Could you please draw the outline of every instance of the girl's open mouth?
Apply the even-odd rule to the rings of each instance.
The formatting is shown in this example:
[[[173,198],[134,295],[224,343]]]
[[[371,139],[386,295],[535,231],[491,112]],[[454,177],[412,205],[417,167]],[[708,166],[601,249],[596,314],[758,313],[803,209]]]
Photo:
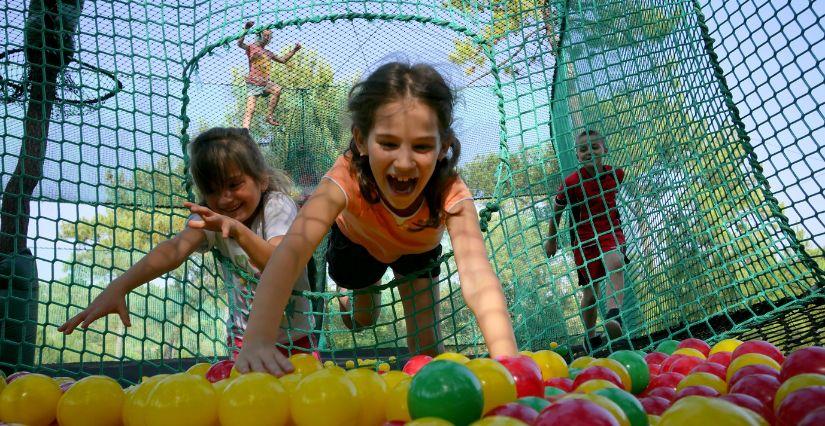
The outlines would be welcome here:
[[[417,183],[418,178],[397,178],[387,174],[387,181],[390,188],[394,192],[398,194],[404,195],[412,193]]]

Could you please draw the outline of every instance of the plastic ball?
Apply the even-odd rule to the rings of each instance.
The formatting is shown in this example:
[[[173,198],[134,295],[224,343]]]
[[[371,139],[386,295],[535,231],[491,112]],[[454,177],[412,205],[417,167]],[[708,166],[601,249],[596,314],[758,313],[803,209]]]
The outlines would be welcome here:
[[[123,389],[114,379],[104,376],[89,376],[74,383],[63,395],[60,399],[57,408],[57,419],[60,426],[86,425],[90,423],[101,426],[114,425],[120,425],[122,421],[122,414],[125,397]]]
[[[630,393],[616,388],[611,389],[603,389],[595,392],[597,395],[602,396],[610,400],[618,406],[626,415],[631,426],[646,426],[648,423],[647,414],[644,408],[637,398]]]
[[[560,378],[555,378],[548,380],[544,381],[544,387],[551,386],[560,389],[566,392],[571,392],[573,389],[573,380],[569,378],[564,377]]]
[[[547,380],[558,377],[568,377],[569,373],[567,364],[562,356],[555,352],[547,350],[542,350],[534,353],[531,357],[540,368],[543,380]]]
[[[149,394],[147,398],[145,420],[145,426],[159,426],[171,424],[182,425],[200,425],[214,423],[217,419],[217,395],[211,384],[204,378],[186,373],[180,373],[167,376],[159,381]]]
[[[556,399],[560,396],[565,395],[567,392],[561,389],[551,386],[546,386],[544,395],[545,399],[550,400],[552,400],[551,401]]]
[[[705,341],[699,339],[693,338],[689,338],[681,341],[677,346],[677,350],[682,349],[692,349],[697,351],[701,354],[703,359],[709,355],[711,348]]]
[[[346,372],[346,376],[352,381],[356,388],[360,402],[360,411],[357,422],[358,425],[379,425],[385,420],[387,392],[387,385],[380,375],[371,370],[362,368],[353,370]]]
[[[145,426],[146,409],[148,402],[148,397],[160,381],[169,376],[164,374],[151,377],[144,380],[129,392],[125,394],[125,398],[122,410],[122,419],[124,426]]]
[[[651,380],[648,386],[649,389],[660,387],[669,387],[675,389],[681,381],[685,376],[679,373],[668,372],[660,374],[653,378]]]
[[[639,400],[648,415],[660,415],[671,406],[671,401],[661,397],[653,396],[640,398]]]
[[[797,350],[788,356],[782,364],[782,368],[779,377],[780,381],[783,382],[796,375],[808,373],[825,375],[825,347],[814,346]]]
[[[361,407],[360,402],[355,384],[346,376],[327,369],[321,369],[305,376],[298,384],[294,392],[290,396],[290,409],[293,421],[297,426],[323,425],[347,425],[356,424]]]
[[[574,368],[581,369],[585,368],[596,358],[594,358],[590,356],[583,356],[578,358],[577,358],[570,363],[568,367],[570,368]]]
[[[697,396],[688,396],[676,402],[661,415],[660,424],[671,426],[703,425],[726,426],[740,426],[763,425],[767,426],[767,422],[755,413],[737,406],[722,399],[708,398]]]
[[[652,396],[661,397],[671,402],[675,401],[676,397],[676,391],[674,388],[666,387],[657,387],[648,391],[644,393],[644,396]]]
[[[726,368],[730,365],[732,354],[731,352],[719,352],[712,354],[708,357],[707,361],[716,363],[722,365]]]
[[[560,399],[559,401],[570,399],[584,399],[594,402],[606,410],[607,410],[620,426],[629,426],[629,420],[621,408],[608,398],[595,394],[580,394],[576,393],[574,394],[570,394]]]
[[[443,360],[434,360],[422,368],[413,378],[409,389],[408,400],[409,411],[412,418],[433,417],[444,419],[459,425],[466,425],[481,417],[484,402],[482,392],[481,383],[471,371],[465,366],[456,362]]]
[[[742,408],[748,409],[759,415],[770,424],[774,424],[774,415],[771,409],[767,407],[759,400],[749,395],[733,393],[721,396],[720,398],[736,405]]]
[[[53,379],[41,374],[30,373],[13,378],[0,395],[0,415],[5,423],[19,423],[31,426],[49,425],[55,420],[58,402],[62,395],[59,385]]]
[[[631,385],[630,391],[635,394],[641,393],[648,386],[650,379],[650,373],[649,368],[644,358],[635,352],[624,350],[620,350],[610,355],[609,358],[619,362],[625,369],[628,372]]]
[[[778,379],[771,375],[754,374],[744,377],[729,388],[731,393],[747,394],[759,400],[767,407],[773,407],[775,395],[781,385]]]
[[[514,402],[499,406],[488,412],[485,416],[510,417],[532,425],[539,414],[535,409],[529,406]]]
[[[667,354],[660,352],[652,352],[645,355],[644,359],[647,364],[656,364],[660,365],[668,356]]]
[[[673,372],[679,373],[685,375],[689,374],[691,370],[700,364],[704,362],[704,360],[700,358],[688,356],[682,356],[674,361],[669,367],[668,371]]]
[[[496,407],[517,400],[517,394],[515,381],[512,375],[503,365],[496,361],[488,358],[477,358],[467,363],[466,367],[471,370],[479,380],[481,384],[484,403],[483,414]]]
[[[209,382],[214,383],[227,378],[230,377],[234,368],[234,360],[222,360],[210,366],[205,373],[205,377]]]
[[[737,339],[724,339],[715,344],[709,351],[709,355],[713,355],[717,353],[723,352],[727,352],[732,353],[737,347],[743,343],[743,342]]]
[[[408,393],[411,381],[411,378],[408,377],[400,381],[394,386],[392,388],[388,388],[385,411],[386,418],[389,420],[411,421],[408,406]]]
[[[800,389],[788,394],[779,406],[776,416],[782,425],[795,425],[799,423],[808,415],[815,410],[825,407],[825,386],[813,386]]]
[[[323,366],[319,360],[312,355],[307,353],[296,353],[289,357],[289,359],[294,368],[294,372],[307,376],[315,372],[323,369]]]
[[[388,390],[392,389],[396,384],[403,380],[411,378],[408,374],[395,370],[391,370],[381,376],[387,385]]]
[[[575,390],[575,392],[584,393],[593,393],[599,390],[609,388],[614,388],[618,389],[618,386],[612,382],[606,380],[600,379],[591,379],[580,384]]]
[[[423,418],[420,418],[407,423],[405,426],[454,426],[453,423],[443,419],[435,417],[427,417]]]
[[[530,396],[526,397],[520,398],[514,402],[523,405],[525,405],[532,408],[538,412],[540,412],[545,408],[550,405],[550,402],[543,398]]]
[[[788,379],[777,389],[774,400],[773,410],[776,410],[787,395],[797,390],[808,387],[817,386],[825,386],[825,375],[817,374],[799,374]]]
[[[683,355],[698,358],[702,360],[706,360],[706,356],[700,351],[696,349],[688,347],[680,348],[674,351],[672,355]]]
[[[780,373],[772,367],[764,364],[754,364],[752,365],[747,365],[740,368],[732,375],[728,381],[728,386],[729,388],[736,384],[738,381],[747,376],[755,374],[764,374],[771,375],[778,378]]]
[[[723,394],[727,393],[727,384],[720,378],[710,373],[698,372],[689,375],[679,382],[676,388],[677,393],[686,388],[692,386],[706,386],[716,390],[719,394]]]
[[[659,343],[654,351],[664,353],[668,355],[672,354],[678,347],[679,342],[674,340],[664,340]]]
[[[825,407],[823,408],[815,409],[814,411],[806,415],[800,422],[798,426],[820,426],[825,424]]]
[[[588,367],[599,366],[607,367],[616,373],[619,377],[621,381],[621,387],[628,391],[632,390],[632,382],[628,371],[623,364],[616,360],[611,358],[601,358],[593,361]]]
[[[462,354],[451,352],[446,352],[441,354],[440,354],[433,358],[433,360],[444,360],[456,362],[460,364],[467,364],[470,360],[468,357]]]
[[[690,372],[690,374],[702,372],[712,374],[720,378],[720,380],[725,381],[726,379],[726,367],[720,364],[714,362],[706,361],[694,367]]]
[[[732,352],[732,361],[743,355],[751,353],[760,354],[764,355],[774,360],[778,364],[782,364],[785,358],[782,352],[772,344],[766,341],[758,340],[745,341]]]
[[[528,426],[528,424],[514,418],[502,416],[492,416],[488,417],[485,417],[471,424],[471,426]]]
[[[422,367],[434,359],[430,356],[426,355],[417,355],[409,359],[401,370],[408,375],[413,375],[417,373]]]
[[[499,362],[509,371],[513,377],[516,384],[517,397],[532,396],[542,397],[544,389],[541,370],[533,359],[522,355],[510,357],[500,357],[496,359]]]
[[[186,370],[187,373],[197,375],[202,377],[206,377],[206,373],[211,368],[211,364],[205,362],[201,363],[196,363]]]
[[[551,405],[541,412],[533,424],[536,426],[546,426],[561,425],[576,426],[580,425],[597,426],[619,426],[618,421],[612,416],[610,412],[597,404],[589,400],[577,399],[563,399]]]
[[[289,395],[277,378],[269,374],[257,372],[251,372],[234,379],[228,384],[219,397],[218,410],[218,417],[222,426],[256,426],[283,425],[287,423],[290,417],[289,412]]]
[[[727,371],[727,381],[730,383],[732,377],[739,369],[748,365],[762,364],[772,368],[778,372],[780,371],[780,364],[773,359],[763,354],[755,353],[745,353],[733,359]]]
[[[577,389],[584,383],[590,380],[599,379],[611,382],[620,388],[624,388],[621,378],[612,370],[603,366],[590,366],[583,370],[576,378],[573,383],[573,388]]]
[[[676,393],[676,401],[691,396],[699,396],[713,398],[719,397],[722,394],[717,390],[708,386],[700,385],[695,385],[686,387]]]

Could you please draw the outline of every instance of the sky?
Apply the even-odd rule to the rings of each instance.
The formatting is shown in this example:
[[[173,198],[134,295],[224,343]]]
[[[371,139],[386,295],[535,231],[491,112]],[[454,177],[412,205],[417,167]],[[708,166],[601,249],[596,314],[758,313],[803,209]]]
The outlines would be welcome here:
[[[52,142],[48,148],[44,197],[51,200],[102,199],[104,189],[98,185],[102,175],[157,161],[169,153],[180,158],[180,110],[183,103],[182,66],[204,47],[236,35],[247,16],[257,16],[257,26],[307,12],[306,1],[294,2],[294,10],[279,14],[270,13],[272,2],[197,2],[198,8],[170,6],[169,2],[87,2],[81,17],[78,44],[80,61],[114,71],[124,83],[124,92],[106,102],[100,110],[62,119],[62,123],[52,125]],[[821,248],[825,243],[823,183],[825,179],[825,126],[821,104],[825,97],[823,11],[805,10],[809,1],[765,2],[737,4],[715,0],[703,6],[726,77],[755,148],[764,170],[779,202],[792,207],[785,212],[793,223],[805,225]],[[274,50],[299,42],[329,61],[339,82],[368,71],[384,61],[400,58],[433,63],[460,89],[472,79],[447,59],[454,46],[455,32],[437,26],[393,21],[353,21],[339,20],[277,30],[270,45]],[[246,57],[231,41],[226,47],[219,47],[198,61],[198,70],[186,95],[192,99],[187,113],[193,122],[222,123],[231,106],[231,69],[246,69]],[[461,93],[456,129],[464,147],[464,162],[481,153],[497,153],[499,142],[499,110],[487,77]],[[94,208],[84,204],[44,202],[38,207],[36,225],[31,226],[41,270],[55,270],[53,259],[67,256],[68,243],[55,241],[56,217],[70,221],[93,214]],[[1,111],[0,134],[5,134],[0,168],[4,185],[14,167],[22,125],[20,105],[8,105]],[[21,45],[23,14],[29,0],[9,0],[0,12],[7,25],[0,27],[0,42],[8,47]],[[529,93],[520,85],[521,104],[547,104],[546,89]],[[509,143],[534,143],[545,136],[539,132],[524,140],[512,136]],[[80,73],[87,85],[107,84],[94,74]],[[174,21],[197,24],[193,28],[171,25]],[[342,12],[341,6],[329,6],[329,13]],[[408,13],[429,13],[410,6]],[[456,16],[440,15],[463,25]],[[8,71],[12,65],[0,63]]]

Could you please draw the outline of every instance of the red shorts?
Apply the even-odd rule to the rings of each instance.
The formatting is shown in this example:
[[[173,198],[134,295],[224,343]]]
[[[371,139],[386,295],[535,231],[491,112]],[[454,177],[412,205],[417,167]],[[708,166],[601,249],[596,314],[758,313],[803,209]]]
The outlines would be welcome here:
[[[288,350],[285,346],[275,346],[284,356],[288,357],[292,354],[303,353],[311,353],[314,357],[320,361],[320,354],[314,349],[318,347],[314,337],[308,335],[296,340],[292,341],[291,349]],[[243,338],[240,336],[235,336],[233,340],[232,336],[228,338],[228,344],[232,350],[232,358],[236,359],[243,345]]]
[[[623,246],[625,242],[624,236],[620,231],[599,236],[598,243],[592,243],[586,246],[581,246],[577,247],[573,250],[575,263],[577,267],[577,271],[579,286],[586,286],[605,277],[607,273],[602,257],[605,253],[618,249],[624,254]]]

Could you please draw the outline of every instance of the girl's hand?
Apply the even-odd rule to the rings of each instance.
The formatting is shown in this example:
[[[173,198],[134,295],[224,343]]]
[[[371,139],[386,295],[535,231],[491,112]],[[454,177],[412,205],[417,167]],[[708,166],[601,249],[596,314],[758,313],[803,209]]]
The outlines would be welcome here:
[[[243,346],[234,365],[234,366],[241,374],[254,371],[269,373],[279,377],[294,371],[294,368],[289,360],[271,344],[260,343],[256,343],[247,337],[245,337]]]
[[[247,30],[251,29],[254,25],[254,21],[247,21],[244,27]]]
[[[294,49],[292,49],[296,52],[299,51],[302,47],[300,43],[296,43]]]
[[[70,335],[79,324],[84,330],[93,322],[98,319],[112,313],[117,313],[126,327],[130,327],[131,323],[129,317],[125,294],[121,291],[110,285],[99,295],[94,300],[85,310],[70,319],[58,328],[58,331]]]
[[[240,223],[236,220],[216,213],[207,207],[192,203],[187,202],[183,205],[190,209],[191,213],[199,215],[201,219],[199,220],[194,219],[189,221],[188,225],[192,228],[197,229],[203,229],[219,233],[225,238],[235,237],[238,224]]]

